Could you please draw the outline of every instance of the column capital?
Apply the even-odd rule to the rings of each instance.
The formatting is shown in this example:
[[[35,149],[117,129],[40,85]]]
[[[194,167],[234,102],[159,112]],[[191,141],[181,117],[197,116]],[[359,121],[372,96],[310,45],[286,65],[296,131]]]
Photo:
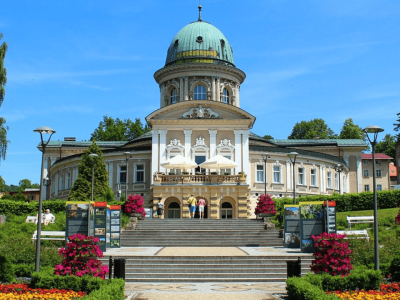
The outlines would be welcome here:
[[[152,136],[153,138],[158,137],[158,132],[159,134],[158,130],[152,130]]]
[[[191,136],[193,130],[183,130],[186,137],[187,136]]]
[[[158,130],[158,131],[160,135],[161,136],[165,137],[167,133],[168,130]]]
[[[217,133],[218,130],[209,130],[209,133],[210,137],[216,137]]]

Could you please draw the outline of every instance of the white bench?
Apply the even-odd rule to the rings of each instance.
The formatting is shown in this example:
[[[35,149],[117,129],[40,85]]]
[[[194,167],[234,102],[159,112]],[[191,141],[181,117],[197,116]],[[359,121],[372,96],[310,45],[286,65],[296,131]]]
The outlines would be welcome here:
[[[351,228],[351,224],[368,223],[373,223],[374,221],[374,216],[357,216],[351,217],[347,216],[347,221],[349,225],[349,228]]]
[[[366,239],[369,241],[370,238],[366,229],[362,230],[351,230],[337,231],[337,234],[342,234],[340,235],[346,234],[345,240],[346,239],[350,239],[354,238],[361,239]]]
[[[56,240],[65,241],[65,231],[41,231],[41,240]],[[36,229],[31,240],[32,240],[33,243],[36,239],[37,241],[37,231]]]

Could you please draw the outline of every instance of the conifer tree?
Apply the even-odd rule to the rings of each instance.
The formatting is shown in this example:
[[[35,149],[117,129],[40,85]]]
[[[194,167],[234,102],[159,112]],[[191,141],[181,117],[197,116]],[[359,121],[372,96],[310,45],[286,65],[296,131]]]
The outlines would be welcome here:
[[[69,200],[80,201],[87,201],[91,199],[92,173],[92,167],[94,164],[94,199],[95,201],[102,197],[107,193],[110,193],[111,190],[109,186],[109,178],[106,166],[103,160],[103,156],[101,151],[97,144],[96,144],[94,140],[92,144],[82,155],[81,163],[80,161],[78,168],[78,176],[74,184],[68,197]],[[92,157],[88,155],[93,153],[98,155],[98,157]]]

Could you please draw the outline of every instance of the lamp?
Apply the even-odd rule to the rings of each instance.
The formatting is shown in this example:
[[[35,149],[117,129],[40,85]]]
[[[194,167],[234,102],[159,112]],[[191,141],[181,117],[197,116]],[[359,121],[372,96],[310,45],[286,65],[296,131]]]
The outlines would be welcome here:
[[[364,133],[365,132],[372,147],[373,165],[373,182],[374,204],[374,243],[375,265],[375,270],[379,270],[379,256],[378,237],[377,206],[376,180],[375,165],[375,147],[377,139],[378,133],[383,131],[385,130],[380,127],[375,125],[371,125],[363,129]],[[373,140],[371,140],[368,134],[373,134]]]
[[[341,173],[344,169],[344,168],[341,164],[337,164],[335,167],[335,171],[339,173],[339,194],[342,194],[341,187]]]
[[[128,183],[128,163],[130,156],[131,158],[131,153],[129,152],[124,152],[126,160],[126,177],[125,182],[126,180],[125,185],[125,201],[127,200],[128,196],[127,197]]]
[[[43,182],[44,178],[43,179],[44,167],[44,158],[46,147],[49,144],[51,137],[56,131],[55,131],[49,127],[43,126],[42,126],[38,128],[33,131],[36,132],[40,133],[41,141],[42,154],[41,169],[40,190],[39,201],[38,215],[37,226],[37,235],[36,248],[36,252],[35,271],[39,273],[40,261],[40,255],[41,233],[42,210],[43,185],[44,186]],[[43,138],[43,134],[50,134],[49,138],[48,138],[47,142],[44,142]]]
[[[96,161],[94,159],[90,162],[92,162],[92,182],[91,197],[91,201],[93,201],[94,195],[94,166]],[[98,157],[98,154],[94,153],[92,153],[88,155],[90,156],[88,157]]]
[[[267,162],[268,157],[269,159],[268,153],[263,153],[262,156],[264,163],[264,195],[268,194],[267,193],[267,173],[266,169],[267,165],[266,166]]]
[[[293,166],[293,196],[294,202],[292,203],[296,204],[296,193],[295,176],[295,166],[296,160],[298,153],[296,152],[291,152],[287,154],[290,159],[291,162]]]

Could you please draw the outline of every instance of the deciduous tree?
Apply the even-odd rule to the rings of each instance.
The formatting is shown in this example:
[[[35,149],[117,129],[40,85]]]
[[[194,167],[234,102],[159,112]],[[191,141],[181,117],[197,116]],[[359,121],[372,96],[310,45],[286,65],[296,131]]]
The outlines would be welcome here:
[[[109,182],[109,178],[105,163],[104,164],[102,152],[94,140],[92,144],[88,149],[83,152],[81,161],[78,166],[78,176],[72,188],[68,197],[69,200],[87,201],[91,199],[92,173],[92,166],[94,166],[94,200],[98,199],[110,192]],[[88,155],[93,153],[98,155],[98,157],[92,157]]]
[[[391,134],[386,134],[382,140],[376,144],[375,149],[375,153],[383,153],[393,158],[395,158],[395,143],[396,145],[395,137],[390,135]]]
[[[0,46],[0,108],[2,104],[4,99],[5,93],[5,87],[7,80],[7,76],[6,70],[4,67],[4,62],[5,56],[7,49],[7,45],[4,41]],[[9,142],[7,139],[7,133],[9,129],[9,127],[5,125],[6,123],[6,119],[0,116],[0,162],[6,158],[7,147]],[[0,32],[0,40],[1,40],[3,36]]]
[[[143,125],[139,118],[136,118],[134,122],[128,118],[122,121],[118,118],[114,119],[112,117],[104,116],[102,121],[99,124],[99,125],[91,135],[91,140],[106,141],[128,141],[140,136],[146,132],[150,130],[150,129],[147,125]]]
[[[296,123],[293,128],[292,132],[288,138],[291,139],[313,139],[318,137],[320,139],[334,139],[338,137],[328,126],[323,119],[317,118],[309,121],[301,121],[300,123]]]
[[[400,112],[398,113],[397,114],[397,118],[398,116],[397,122],[393,124],[394,126],[394,131],[399,132],[395,136],[396,139],[399,140],[400,140],[400,134],[399,130],[400,132]]]

